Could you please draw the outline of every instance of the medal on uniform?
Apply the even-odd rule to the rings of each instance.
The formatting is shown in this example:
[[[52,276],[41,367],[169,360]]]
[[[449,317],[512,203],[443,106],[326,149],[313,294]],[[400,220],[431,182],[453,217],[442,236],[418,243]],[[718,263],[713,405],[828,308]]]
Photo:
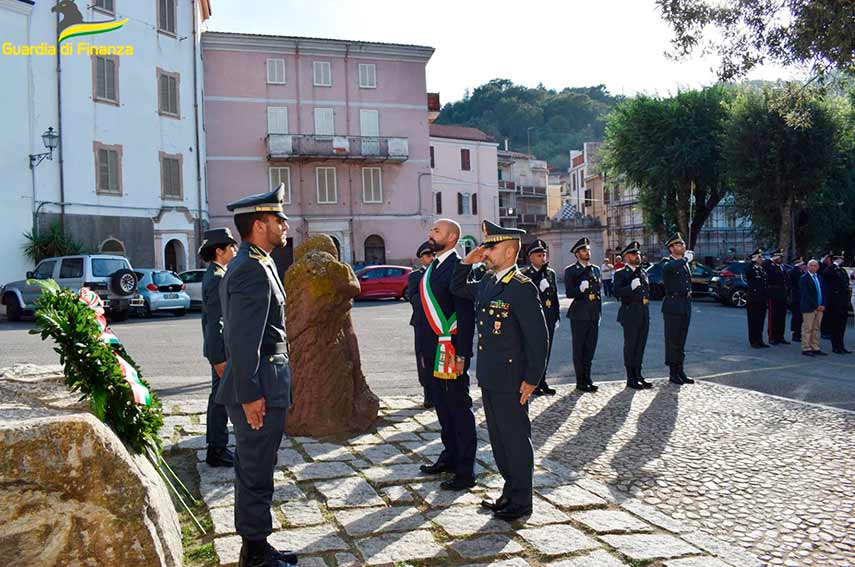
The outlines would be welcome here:
[[[588,295],[588,298],[590,301],[594,301],[596,299],[596,295],[592,293]]]
[[[497,335],[501,334],[501,330],[502,322],[497,320],[498,321],[494,321],[494,329],[493,334]]]
[[[645,305],[649,304],[649,299],[646,297],[644,297],[643,300],[643,304]]]
[[[545,302],[545,306],[548,308],[550,308],[552,304],[551,299],[547,299]]]

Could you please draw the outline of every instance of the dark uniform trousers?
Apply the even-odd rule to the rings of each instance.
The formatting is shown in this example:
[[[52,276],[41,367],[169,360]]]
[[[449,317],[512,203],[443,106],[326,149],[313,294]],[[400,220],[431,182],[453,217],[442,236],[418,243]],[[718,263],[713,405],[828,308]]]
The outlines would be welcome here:
[[[670,367],[683,365],[685,358],[685,347],[691,319],[691,275],[686,258],[677,259],[670,257],[663,262],[663,283],[665,295],[662,302],[665,342],[665,364]]]
[[[803,321],[803,317],[800,306],[800,290],[799,286],[801,276],[804,272],[800,268],[796,267],[791,270],[788,274],[788,278],[789,300],[791,316],[791,322],[790,327],[793,339],[800,339],[801,335],[801,329]]]
[[[564,282],[565,286],[565,295],[573,300],[567,314],[571,324],[573,360],[577,386],[588,386],[593,384],[591,377],[592,362],[594,357],[597,344],[601,311],[601,282],[599,268],[592,264],[584,267],[578,262],[565,268]],[[589,287],[584,292],[580,291],[579,286],[584,281],[589,281]]]
[[[674,365],[683,364],[685,359],[685,345],[690,325],[691,315],[690,311],[684,314],[663,313],[665,341],[665,364],[669,366]]]
[[[495,391],[482,387],[482,395],[491,446],[497,467],[505,482],[502,494],[509,501],[519,506],[531,508],[533,498],[533,483],[532,474],[534,463],[534,451],[531,440],[531,424],[528,411],[529,404],[520,405],[520,393]]]
[[[635,368],[641,368],[649,332],[649,325],[650,319],[648,305],[636,303],[623,305],[621,308],[620,321],[624,331],[624,356],[625,366]]]
[[[431,399],[435,401],[435,407],[441,428],[441,439],[445,448],[438,459],[439,463],[451,463],[454,467],[454,474],[462,479],[471,479],[474,475],[475,456],[477,449],[477,436],[473,434],[476,430],[475,418],[472,408],[472,399],[470,393],[469,361],[467,357],[464,368],[464,373],[456,379],[452,380],[439,379],[432,376],[431,366],[428,366],[431,388]],[[426,361],[426,365],[431,365],[432,361]]]
[[[834,350],[841,350],[845,348],[844,339],[848,316],[848,310],[851,299],[851,294],[848,275],[844,269],[833,264],[822,271],[828,290],[828,296],[826,300],[827,307],[822,322],[828,320],[827,329]]]
[[[783,341],[786,327],[787,297],[786,283],[787,279],[782,267],[772,262],[767,262],[765,267],[767,276],[769,300],[768,333],[770,340],[777,341]]]
[[[749,300],[746,306],[747,319],[748,325],[748,337],[751,345],[763,344],[763,331],[764,321],[766,317],[767,304],[762,301],[753,301]]]
[[[599,320],[583,320],[571,319],[571,328],[573,359],[574,369],[576,376],[577,386],[582,385],[590,385],[592,382],[590,375],[592,367],[592,362],[595,352],[598,340]]]
[[[227,447],[229,438],[228,431],[228,415],[225,406],[215,402],[221,380],[212,365],[211,369],[212,377],[212,385],[207,407],[206,428],[206,441],[207,445],[217,448],[223,448]]]
[[[211,365],[212,385],[207,408],[206,431],[206,442],[209,447],[218,448],[226,448],[228,443],[228,418],[225,406],[215,402],[221,380],[214,368],[214,364],[223,363],[226,359],[224,341],[222,333],[222,311],[220,297],[220,284],[225,274],[225,269],[213,262],[208,267],[203,277],[202,288],[203,309],[202,314],[203,344],[203,353]]]

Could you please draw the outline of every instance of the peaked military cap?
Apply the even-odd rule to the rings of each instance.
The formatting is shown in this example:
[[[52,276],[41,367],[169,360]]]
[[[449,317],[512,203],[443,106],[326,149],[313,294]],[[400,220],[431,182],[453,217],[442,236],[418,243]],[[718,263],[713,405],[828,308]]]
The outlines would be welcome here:
[[[511,240],[516,240],[520,241],[522,236],[526,234],[525,230],[513,228],[504,228],[489,221],[485,220],[482,224],[483,242],[480,244],[485,247],[491,247],[500,242]]]
[[[839,259],[845,258],[845,251],[840,251],[839,253],[831,252],[829,252],[829,254],[832,258],[833,260],[841,258]]]
[[[571,253],[575,253],[583,249],[590,249],[590,241],[587,237],[583,237],[574,244],[571,249]]]
[[[621,257],[622,256],[628,253],[639,254],[641,250],[641,246],[640,242],[636,241],[631,241],[620,253]]]
[[[541,252],[546,253],[548,250],[548,246],[545,241],[540,239],[536,239],[529,247],[527,253],[529,255]]]
[[[426,242],[421,243],[417,250],[416,257],[420,257],[425,254],[429,253],[433,254],[434,251],[429,241],[424,241]]]
[[[783,256],[783,250],[781,250],[780,248],[775,250],[770,253],[770,257]]]
[[[284,183],[281,183],[278,188],[268,193],[253,195],[244,198],[227,205],[227,209],[235,214],[235,216],[242,214],[261,213],[267,212],[275,215],[284,220],[288,220],[288,218],[284,213]]]
[[[203,237],[203,241],[199,249],[200,256],[206,248],[226,245],[231,244],[238,244],[236,240],[233,237],[229,228],[217,228],[206,230]]]
[[[667,240],[665,244],[666,248],[670,248],[673,244],[681,243],[685,245],[686,243],[681,233],[677,232],[668,240]]]
[[[758,249],[753,252],[750,256],[752,259],[758,256],[761,256],[762,258],[763,252],[764,254],[763,250],[758,248]]]
[[[799,267],[805,264],[805,259],[801,256],[791,259],[790,263],[795,267]]]

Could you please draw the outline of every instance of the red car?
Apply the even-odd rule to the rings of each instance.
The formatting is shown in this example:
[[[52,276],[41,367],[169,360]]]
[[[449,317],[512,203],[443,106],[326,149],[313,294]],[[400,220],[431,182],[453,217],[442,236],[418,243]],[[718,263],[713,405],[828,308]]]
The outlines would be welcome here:
[[[358,271],[357,275],[361,288],[361,292],[357,299],[370,299],[391,298],[408,300],[407,286],[409,274],[413,271],[412,267],[388,265],[378,265],[364,268]]]

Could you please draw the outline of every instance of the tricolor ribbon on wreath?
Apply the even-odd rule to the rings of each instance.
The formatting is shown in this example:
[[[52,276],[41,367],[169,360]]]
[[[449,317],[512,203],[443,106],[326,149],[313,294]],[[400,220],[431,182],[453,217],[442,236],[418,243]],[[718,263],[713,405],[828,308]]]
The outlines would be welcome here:
[[[120,346],[121,343],[118,338],[108,326],[103,303],[99,295],[90,289],[85,287],[80,289],[78,295],[80,300],[95,312],[100,331],[99,340],[110,345]],[[131,388],[135,403],[150,406],[152,402],[151,395],[147,387],[143,385],[135,368],[115,351],[113,353],[116,358],[124,378]]]
[[[438,337],[438,342],[433,371],[433,376],[440,379],[453,380],[457,378],[456,365],[456,352],[452,341],[457,332],[457,322],[456,313],[446,318],[430,287],[430,277],[434,268],[433,262],[427,269],[420,282],[420,296],[423,310],[432,330]]]

